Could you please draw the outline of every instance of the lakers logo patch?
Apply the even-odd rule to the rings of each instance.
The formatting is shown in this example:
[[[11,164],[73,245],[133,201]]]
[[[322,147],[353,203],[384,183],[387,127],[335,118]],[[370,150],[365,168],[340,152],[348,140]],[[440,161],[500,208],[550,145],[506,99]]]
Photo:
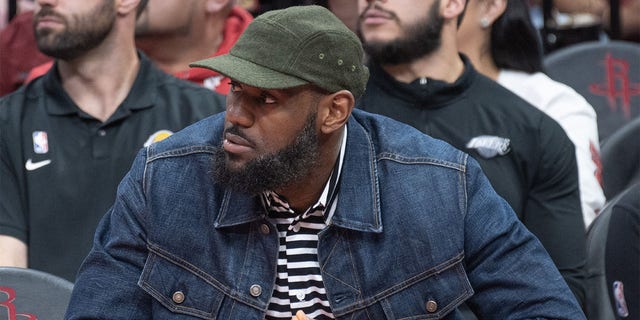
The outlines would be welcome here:
[[[173,132],[168,130],[159,130],[151,135],[146,141],[144,144],[144,148],[152,144],[153,143],[161,141],[165,139],[173,134]]]
[[[499,155],[505,155],[510,152],[511,148],[510,143],[510,139],[500,137],[496,136],[483,135],[476,137],[472,138],[465,146],[470,149],[474,149],[483,157],[487,159],[495,157]]]

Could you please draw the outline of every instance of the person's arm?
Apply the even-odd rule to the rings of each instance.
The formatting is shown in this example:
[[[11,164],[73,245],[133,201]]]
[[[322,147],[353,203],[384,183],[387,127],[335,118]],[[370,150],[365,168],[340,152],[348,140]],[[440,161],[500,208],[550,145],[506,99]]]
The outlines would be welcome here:
[[[584,304],[584,291],[586,252],[586,236],[584,220],[582,214],[580,199],[579,181],[574,146],[560,126],[554,121],[545,121],[538,126],[539,148],[536,154],[540,154],[536,176],[534,177],[522,220],[525,226],[539,239],[581,305]]]
[[[142,179],[145,162],[145,156],[141,153],[136,159],[132,169],[121,182],[114,205],[103,218],[97,228],[92,249],[80,268],[74,287],[65,319],[153,319],[150,297],[137,284],[147,257],[146,232],[144,228],[142,217],[146,204],[142,184]]]
[[[578,303],[542,245],[532,233],[522,224],[506,201],[497,195],[475,161],[469,157],[467,169],[465,173],[466,197],[465,206],[465,266],[469,280],[475,294],[466,302],[479,319],[586,319]]]
[[[20,183],[19,177],[24,173],[17,169],[16,159],[21,157],[16,152],[9,147],[12,143],[15,145],[17,137],[17,130],[11,130],[8,128],[15,129],[15,122],[8,112],[11,101],[5,98],[0,100],[0,145],[0,266],[21,267],[25,268],[28,267],[28,256],[26,210],[24,190],[21,186],[24,186],[25,182]],[[23,164],[19,163],[19,168],[22,168]]]
[[[18,267],[27,268],[27,245],[23,242],[13,237],[4,235],[0,235],[0,266]]]

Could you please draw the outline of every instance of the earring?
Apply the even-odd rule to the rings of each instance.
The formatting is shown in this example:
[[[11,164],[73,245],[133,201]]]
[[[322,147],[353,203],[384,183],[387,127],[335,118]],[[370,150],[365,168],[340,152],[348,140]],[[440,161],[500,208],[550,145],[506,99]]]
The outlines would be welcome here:
[[[480,24],[482,28],[486,28],[489,27],[490,23],[488,18],[486,17],[484,17],[480,19]]]

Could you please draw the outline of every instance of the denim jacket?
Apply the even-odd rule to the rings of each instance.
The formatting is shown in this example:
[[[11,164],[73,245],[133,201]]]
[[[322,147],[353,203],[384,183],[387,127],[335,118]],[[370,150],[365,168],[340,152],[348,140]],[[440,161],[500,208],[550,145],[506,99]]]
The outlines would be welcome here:
[[[412,128],[386,118],[355,110],[348,124],[348,137],[336,211],[328,227],[319,234],[318,256],[324,283],[333,313],[339,319],[462,319],[457,307],[464,302],[482,319],[585,319],[569,289],[538,240],[520,223],[506,202],[495,193],[476,162],[464,153],[441,141],[433,139]],[[278,245],[276,229],[268,220],[258,197],[230,191],[213,181],[211,152],[221,145],[224,113],[199,122],[141,151],[119,188],[116,201],[99,225],[92,250],[80,269],[66,319],[263,319],[275,285]]]

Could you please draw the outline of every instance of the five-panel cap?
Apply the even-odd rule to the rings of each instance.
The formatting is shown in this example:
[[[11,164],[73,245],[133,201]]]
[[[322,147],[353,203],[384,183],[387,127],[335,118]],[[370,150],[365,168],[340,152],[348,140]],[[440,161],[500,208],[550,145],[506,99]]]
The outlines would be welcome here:
[[[290,7],[285,9],[269,11],[259,16],[250,23],[228,54],[193,62],[190,66],[211,69],[239,82],[263,89],[284,89],[309,84],[313,84],[330,92],[334,92],[345,89],[351,91],[356,98],[364,92],[369,73],[363,63],[364,53],[358,37],[352,32],[332,13],[324,7],[311,5]]]

